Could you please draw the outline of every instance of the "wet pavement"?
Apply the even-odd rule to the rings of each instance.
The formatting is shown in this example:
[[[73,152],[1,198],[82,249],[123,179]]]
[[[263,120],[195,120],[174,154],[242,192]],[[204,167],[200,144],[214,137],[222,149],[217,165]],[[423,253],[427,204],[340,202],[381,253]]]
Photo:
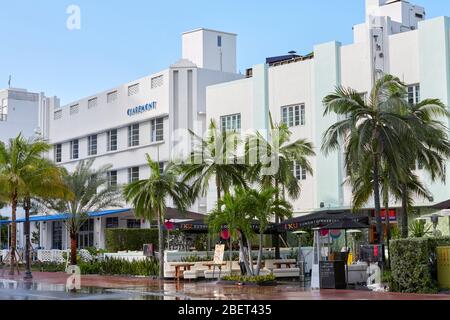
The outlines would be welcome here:
[[[22,281],[23,274],[19,276],[0,276],[0,300],[450,300],[450,295],[425,295],[390,293],[355,290],[315,290],[305,289],[296,283],[284,283],[271,287],[223,285],[216,282],[192,282],[160,281],[142,277],[127,277],[87,275],[81,277],[81,290],[75,293],[66,292],[65,285],[68,275],[64,273],[49,273],[35,272],[31,283]]]

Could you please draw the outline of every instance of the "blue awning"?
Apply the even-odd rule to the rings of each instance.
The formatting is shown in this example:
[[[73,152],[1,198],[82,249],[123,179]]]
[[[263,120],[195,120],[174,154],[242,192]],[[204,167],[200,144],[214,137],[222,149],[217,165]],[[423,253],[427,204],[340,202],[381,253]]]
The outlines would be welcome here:
[[[30,218],[30,222],[58,221],[70,219],[70,214],[65,213],[67,214],[60,214],[40,216],[31,216]],[[109,210],[96,212],[92,212],[88,213],[89,218],[93,218],[100,217],[117,214],[123,213],[132,211],[130,210],[132,209],[117,209],[113,210]],[[1,219],[0,224],[9,224],[13,221],[9,220],[2,220]],[[23,218],[21,219],[17,219],[16,222],[19,223],[24,223],[25,219]]]

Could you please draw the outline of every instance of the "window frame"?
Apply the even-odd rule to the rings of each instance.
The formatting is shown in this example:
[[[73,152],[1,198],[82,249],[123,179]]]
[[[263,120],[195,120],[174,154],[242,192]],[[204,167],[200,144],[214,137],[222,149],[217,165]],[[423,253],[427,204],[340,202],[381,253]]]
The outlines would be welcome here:
[[[96,156],[98,152],[98,136],[99,135],[96,134],[88,136],[87,141],[88,139],[88,156]]]
[[[127,169],[128,173],[128,184],[130,184],[139,181],[140,175],[140,168],[138,167],[131,167]]]
[[[140,126],[138,122],[137,124],[133,124],[128,126],[128,147],[136,147],[140,145]]]
[[[236,113],[234,114],[224,115],[220,117],[220,128],[222,132],[240,132],[242,129],[242,117],[241,113]]]
[[[106,132],[107,144],[107,152],[111,152],[119,150],[118,149],[118,129],[111,129]],[[114,141],[115,141],[115,143],[111,143]],[[114,136],[114,140],[113,138]]]
[[[75,160],[79,159],[79,139],[75,139],[71,141],[70,142],[70,158],[71,160]],[[76,156],[75,153],[75,145],[76,147]]]
[[[160,118],[156,118],[151,120],[150,122],[151,130],[151,141],[152,143],[156,142],[160,142],[164,141],[164,119],[165,118],[161,117]]]
[[[281,107],[281,122],[285,124],[290,128],[302,126],[306,126],[306,104],[304,103],[298,103],[300,104],[296,104],[284,106]]]
[[[62,144],[55,144],[54,147],[54,157],[55,163],[61,163],[62,161]]]

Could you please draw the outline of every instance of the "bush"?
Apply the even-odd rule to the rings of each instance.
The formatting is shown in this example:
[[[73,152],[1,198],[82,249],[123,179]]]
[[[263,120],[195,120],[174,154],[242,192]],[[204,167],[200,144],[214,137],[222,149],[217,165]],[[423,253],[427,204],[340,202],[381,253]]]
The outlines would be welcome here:
[[[391,267],[391,275],[389,285],[391,291],[410,293],[436,293],[438,289],[437,284],[436,247],[441,246],[446,246],[450,245],[450,237],[444,238],[416,238],[396,240],[391,241],[390,245]]]
[[[233,281],[241,283],[244,282],[254,283],[261,284],[269,282],[272,282],[276,280],[275,276],[272,274],[264,276],[243,276],[239,275],[225,276],[222,279],[225,281]]]
[[[158,244],[158,229],[106,229],[106,248],[109,252],[126,251],[124,250],[137,251],[143,251],[143,244],[154,244],[155,251],[157,250]]]

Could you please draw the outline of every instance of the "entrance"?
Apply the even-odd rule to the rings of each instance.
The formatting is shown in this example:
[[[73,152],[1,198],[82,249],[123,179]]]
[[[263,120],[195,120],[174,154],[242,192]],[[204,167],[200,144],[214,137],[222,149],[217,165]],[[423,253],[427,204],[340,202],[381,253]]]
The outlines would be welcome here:
[[[93,219],[89,219],[84,223],[80,229],[78,236],[78,249],[83,249],[91,247],[95,246],[94,245],[94,221]]]

